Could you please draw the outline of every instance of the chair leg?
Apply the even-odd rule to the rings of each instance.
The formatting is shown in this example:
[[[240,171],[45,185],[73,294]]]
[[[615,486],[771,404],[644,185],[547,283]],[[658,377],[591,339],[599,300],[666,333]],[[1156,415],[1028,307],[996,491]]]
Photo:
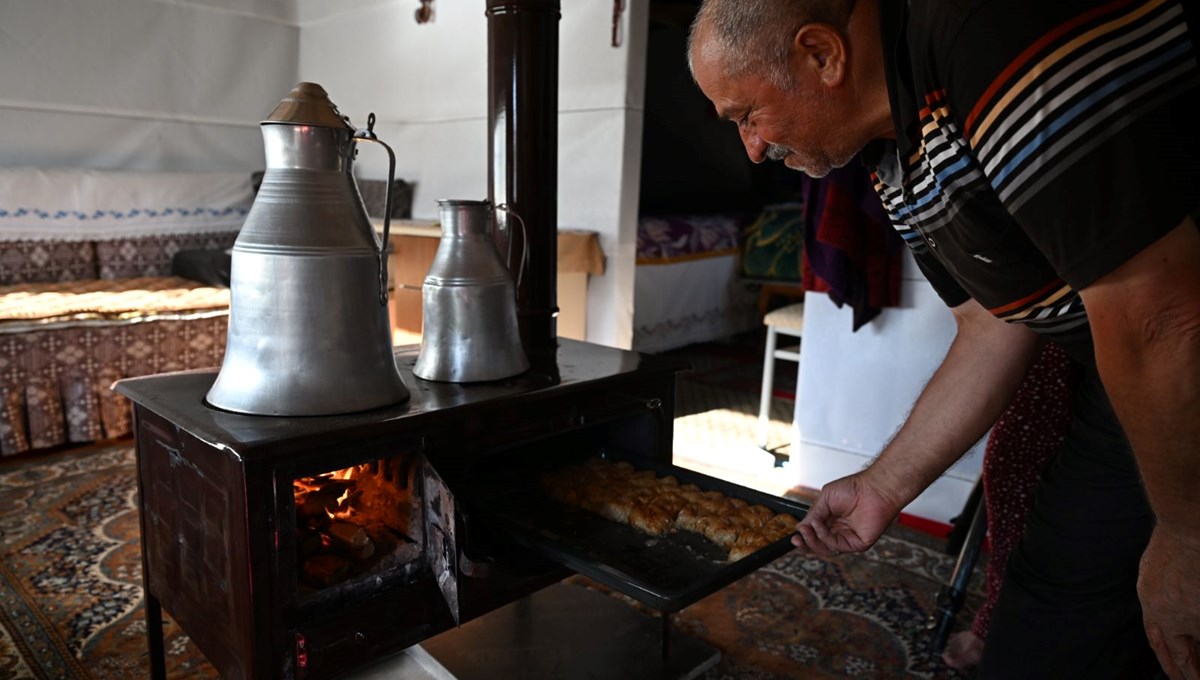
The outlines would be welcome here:
[[[760,406],[757,437],[757,443],[760,448],[766,449],[768,444],[769,416],[773,386],[776,347],[777,343],[777,334],[773,327],[768,326],[764,359],[762,383],[760,397]]]

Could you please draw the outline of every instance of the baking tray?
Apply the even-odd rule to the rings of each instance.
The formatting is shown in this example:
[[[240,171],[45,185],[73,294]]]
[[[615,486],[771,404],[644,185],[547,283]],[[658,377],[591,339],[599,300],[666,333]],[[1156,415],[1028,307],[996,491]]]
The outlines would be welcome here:
[[[593,457],[629,461],[636,469],[653,470],[658,476],[673,475],[683,484],[693,484],[705,491],[714,491],[802,519],[809,506],[676,466],[633,455],[610,447],[565,459],[559,456],[541,463],[506,457],[507,467],[489,472],[490,486],[507,490],[478,500],[477,507],[493,526],[510,534],[516,542],[655,609],[671,614],[717,591],[793,549],[789,535],[735,562],[723,561],[728,552],[696,533],[681,530],[658,538],[584,510],[564,505],[549,498],[539,486],[539,474]]]

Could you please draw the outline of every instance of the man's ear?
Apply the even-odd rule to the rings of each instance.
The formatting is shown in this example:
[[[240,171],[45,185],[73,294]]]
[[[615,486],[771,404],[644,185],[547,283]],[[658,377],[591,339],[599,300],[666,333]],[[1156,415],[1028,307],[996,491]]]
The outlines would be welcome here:
[[[846,45],[843,36],[830,25],[821,23],[811,23],[803,26],[798,30],[794,38],[789,59],[789,64],[795,77],[803,73],[815,78],[825,87],[833,87],[841,84],[845,76],[846,68]]]

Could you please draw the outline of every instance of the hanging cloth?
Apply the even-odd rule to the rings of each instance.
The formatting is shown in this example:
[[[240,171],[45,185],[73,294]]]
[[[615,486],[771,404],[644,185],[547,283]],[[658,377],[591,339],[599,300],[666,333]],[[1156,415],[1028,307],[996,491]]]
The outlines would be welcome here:
[[[827,293],[837,307],[847,304],[853,309],[853,330],[857,330],[878,315],[883,307],[899,306],[900,296],[903,241],[893,228],[862,164],[854,161],[819,180],[804,177],[801,184],[805,208],[802,289]]]

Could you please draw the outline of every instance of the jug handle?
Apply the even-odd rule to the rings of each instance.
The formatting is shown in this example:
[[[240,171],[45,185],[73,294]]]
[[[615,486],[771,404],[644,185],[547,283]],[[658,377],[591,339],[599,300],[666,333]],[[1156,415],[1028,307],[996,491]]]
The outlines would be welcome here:
[[[382,306],[386,306],[388,298],[387,285],[387,254],[389,243],[390,220],[392,211],[395,168],[395,156],[393,150],[385,143],[377,138],[373,130],[376,119],[375,113],[369,113],[367,128],[358,130],[353,135],[353,139],[378,143],[387,151],[389,162],[389,173],[386,188],[386,193],[384,223],[383,233],[379,251],[379,301]]]
[[[529,256],[529,248],[526,228],[522,217],[517,213],[507,204],[497,204],[494,209],[507,213],[516,219],[521,229],[522,235],[522,255],[517,274],[516,285],[519,289]],[[508,240],[508,252],[506,256],[506,262],[511,259],[512,240],[511,235]]]

